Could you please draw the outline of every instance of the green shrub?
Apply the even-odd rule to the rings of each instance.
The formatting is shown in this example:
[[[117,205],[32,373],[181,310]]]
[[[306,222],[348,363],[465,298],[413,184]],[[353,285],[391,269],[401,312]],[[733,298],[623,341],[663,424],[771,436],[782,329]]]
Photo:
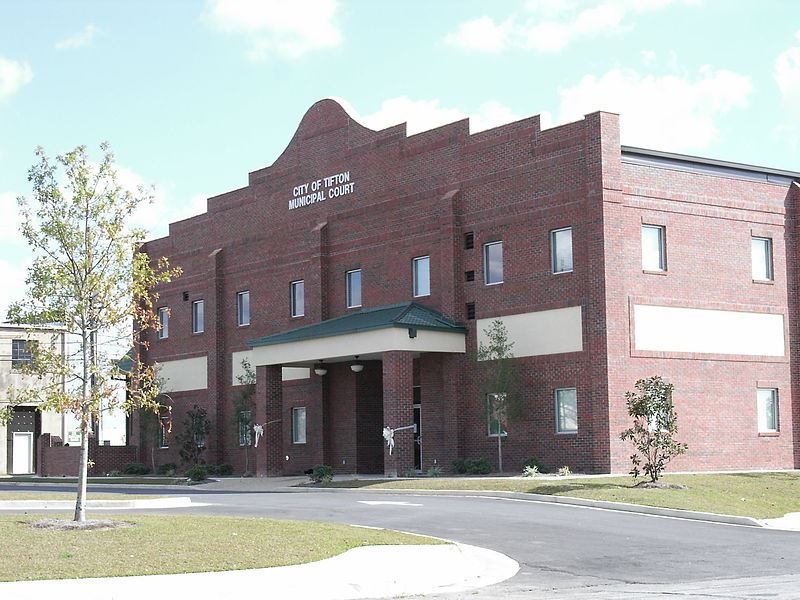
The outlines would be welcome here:
[[[216,476],[218,473],[218,467],[217,465],[209,464],[203,464],[206,470],[207,475],[210,476]]]
[[[481,457],[479,458],[475,458],[457,459],[453,461],[453,470],[458,474],[487,474],[491,472],[491,466],[486,458]]]
[[[541,461],[534,457],[532,457],[523,462],[523,467],[535,467],[538,473],[548,473],[548,469]]]
[[[227,463],[224,463],[217,466],[216,471],[217,476],[228,476],[232,475],[233,471],[233,466]]]
[[[454,473],[459,474],[466,474],[466,463],[465,459],[460,458],[456,459],[452,462],[452,468]]]
[[[314,465],[309,476],[311,481],[314,483],[321,483],[326,484],[332,481],[334,474],[333,468],[327,465],[319,464],[318,465]]]
[[[160,465],[156,468],[156,472],[158,475],[173,476],[177,469],[177,465],[174,463],[165,463]]]
[[[442,468],[438,466],[433,466],[428,469],[427,473],[426,473],[428,477],[441,477],[443,473]]]
[[[203,481],[207,479],[208,475],[207,469],[205,465],[198,465],[191,466],[185,473],[186,477],[193,481]]]
[[[123,469],[123,472],[128,475],[145,475],[150,473],[150,468],[142,463],[126,463]]]

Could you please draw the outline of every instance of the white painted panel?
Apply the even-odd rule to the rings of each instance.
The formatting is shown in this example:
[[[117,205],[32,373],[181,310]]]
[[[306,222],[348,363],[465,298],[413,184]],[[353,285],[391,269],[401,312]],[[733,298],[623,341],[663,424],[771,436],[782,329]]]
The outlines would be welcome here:
[[[255,369],[253,361],[253,351],[232,352],[232,385],[241,385],[238,378],[244,375],[244,370],[242,367],[242,360],[246,359],[250,361],[251,366]],[[282,381],[288,381],[306,379],[310,378],[310,369],[306,367],[283,367],[282,372]]]
[[[164,380],[162,391],[167,392],[177,392],[204,389],[207,389],[207,356],[188,359],[183,359],[158,363],[159,368],[158,377]]]
[[[13,432],[12,453],[12,474],[28,474],[33,472],[33,433],[21,433]]]
[[[784,315],[748,312],[642,305],[634,305],[635,349],[649,351],[726,354],[762,356],[784,356]]]
[[[582,351],[582,310],[580,306],[564,308],[509,315],[498,317],[508,329],[509,341],[514,343],[512,350],[514,357],[535,356]],[[486,331],[496,318],[488,318],[477,320],[478,342],[486,342]]]

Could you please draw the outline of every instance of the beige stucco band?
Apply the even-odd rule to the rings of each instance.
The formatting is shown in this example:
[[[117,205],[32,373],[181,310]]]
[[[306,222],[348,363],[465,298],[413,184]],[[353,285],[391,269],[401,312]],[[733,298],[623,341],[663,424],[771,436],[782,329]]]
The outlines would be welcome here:
[[[416,337],[409,337],[409,329],[393,327],[326,337],[255,347],[252,354],[253,366],[260,366],[286,364],[311,364],[320,360],[334,360],[358,355],[364,357],[389,351],[434,352],[447,353],[465,353],[465,335],[461,332],[429,331],[420,329],[416,331]]]

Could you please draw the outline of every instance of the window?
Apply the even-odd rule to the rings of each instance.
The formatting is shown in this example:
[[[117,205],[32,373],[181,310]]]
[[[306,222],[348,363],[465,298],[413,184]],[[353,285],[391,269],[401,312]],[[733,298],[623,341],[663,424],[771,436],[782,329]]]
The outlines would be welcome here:
[[[779,432],[778,392],[778,390],[773,388],[759,388],[757,392],[758,428],[759,432],[764,433]]]
[[[304,316],[304,280],[300,280],[291,283],[291,317],[300,317]]]
[[[158,317],[160,328],[158,334],[158,339],[165,339],[169,337],[169,309],[166,307],[162,307],[158,309]]]
[[[577,420],[577,397],[576,388],[565,388],[555,390],[556,418],[556,433],[572,433],[577,432],[578,427]]]
[[[239,446],[250,446],[252,443],[252,412],[248,410],[238,412],[238,428]]]
[[[171,418],[169,415],[159,416],[159,444],[160,448],[169,448],[169,435],[171,432]]]
[[[505,429],[505,405],[506,395],[503,391],[499,393],[491,393],[487,394],[487,435],[490,437],[507,436]]]
[[[192,333],[200,333],[204,332],[204,300],[199,300],[192,303]]]
[[[468,250],[474,248],[474,232],[469,231],[464,234],[464,248]]]
[[[294,444],[306,444],[306,407],[296,407],[292,409],[292,440]]]
[[[465,303],[466,318],[469,320],[474,320],[476,317],[475,306],[475,302]]]
[[[665,236],[665,227],[653,225],[642,225],[642,268],[646,271],[666,271]]]
[[[19,339],[12,339],[12,369],[20,369],[32,362],[32,355],[31,348],[27,340]]]
[[[772,281],[774,277],[773,273],[772,246],[772,241],[770,238],[758,237],[752,237],[751,241],[752,255],[752,278],[756,281]]]
[[[413,259],[413,297],[430,296],[430,256],[424,256]]]
[[[362,305],[361,294],[361,269],[346,272],[346,285],[347,307],[350,308],[359,307]]]
[[[465,281],[470,282],[474,281],[475,277],[475,271],[473,270],[468,270],[470,271],[465,271]]]
[[[250,298],[249,291],[237,292],[237,322],[239,326],[245,326],[250,324]]]
[[[485,284],[488,285],[498,284],[503,282],[503,245],[502,241],[488,243],[484,245],[484,264]]]
[[[573,268],[572,235],[572,227],[551,231],[551,262],[552,274],[570,272],[574,269]]]

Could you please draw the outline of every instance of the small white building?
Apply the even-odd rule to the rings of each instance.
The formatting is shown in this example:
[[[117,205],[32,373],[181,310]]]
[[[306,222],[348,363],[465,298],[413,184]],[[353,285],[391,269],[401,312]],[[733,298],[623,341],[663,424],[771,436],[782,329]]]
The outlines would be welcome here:
[[[14,407],[11,419],[5,423],[0,423],[0,475],[9,474],[30,474],[36,472],[36,441],[43,432],[66,439],[65,423],[61,414],[51,411],[41,412],[31,405],[21,405]],[[65,334],[57,329],[33,327],[8,324],[0,324],[0,407],[8,403],[7,393],[10,387],[18,389],[42,384],[37,377],[23,375],[20,368],[31,359],[30,343],[51,344],[64,354],[66,339]]]

